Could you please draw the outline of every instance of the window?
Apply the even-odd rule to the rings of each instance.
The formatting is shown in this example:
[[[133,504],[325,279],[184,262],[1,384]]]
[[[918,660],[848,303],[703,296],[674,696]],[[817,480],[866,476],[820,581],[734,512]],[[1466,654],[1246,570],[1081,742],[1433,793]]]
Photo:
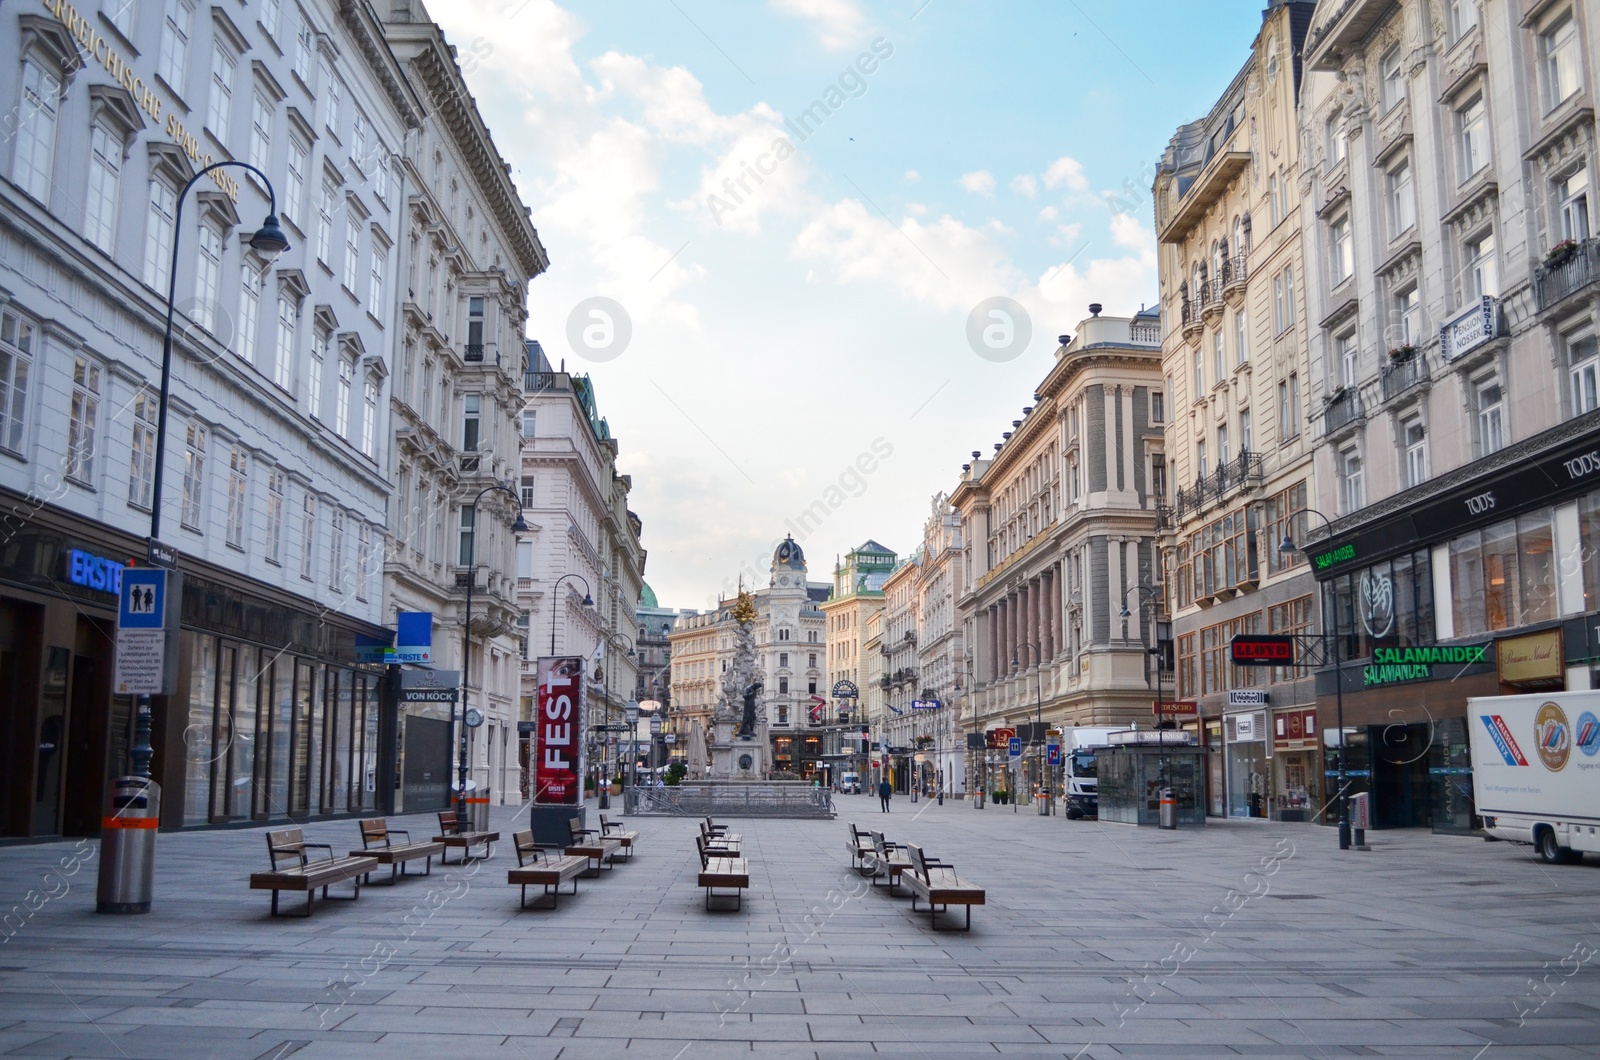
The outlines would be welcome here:
[[[1291,373],[1288,379],[1278,383],[1278,431],[1280,441],[1286,441],[1299,435],[1299,389],[1297,373]]]
[[[234,55],[218,40],[213,44],[210,89],[206,124],[218,142],[228,146],[232,107],[233,85],[237,69],[237,61]]]
[[[1248,320],[1246,311],[1242,308],[1234,314],[1235,328],[1235,348],[1237,365],[1244,365],[1249,361]]]
[[[1555,587],[1558,583],[1553,544],[1553,510],[1542,509],[1462,535],[1449,542],[1450,592],[1457,636],[1469,636],[1557,618]]]
[[[240,357],[251,364],[255,364],[259,321],[259,306],[261,291],[261,276],[253,262],[246,260],[241,264],[241,290],[239,331],[237,341],[237,351]]]
[[[1562,239],[1580,241],[1588,239],[1591,233],[1588,199],[1587,168],[1581,167],[1556,184],[1556,197],[1559,204],[1558,221]]]
[[[1404,465],[1403,470],[1403,482],[1406,487],[1415,487],[1428,479],[1425,430],[1420,417],[1414,416],[1402,421],[1400,426]]]
[[[133,19],[134,7],[136,0],[104,0],[102,7],[108,18],[124,38],[131,38],[133,26]]]
[[[197,323],[209,332],[216,332],[216,324],[223,244],[222,234],[216,227],[208,223],[201,223],[198,234],[199,252],[196,267],[195,298],[190,316]]]
[[[1381,104],[1384,111],[1390,110],[1405,98],[1406,89],[1400,48],[1397,44],[1384,54],[1380,62],[1381,94]]]
[[[328,587],[332,592],[342,592],[344,588],[344,558],[345,512],[336,506],[331,510],[330,527],[330,565]]]
[[[375,457],[375,445],[378,414],[379,389],[377,380],[369,374],[364,381],[363,392],[363,401],[364,405],[360,449],[368,458]]]
[[[387,259],[383,249],[375,239],[373,243],[369,266],[369,289],[368,310],[375,316],[381,319],[386,295],[386,269]]]
[[[1330,269],[1334,286],[1338,286],[1351,278],[1353,271],[1353,247],[1350,218],[1347,214],[1331,224],[1329,230]],[[1287,325],[1280,322],[1280,331]]]
[[[1301,547],[1306,540],[1308,495],[1307,484],[1303,481],[1267,498],[1264,511],[1268,573],[1275,574],[1294,568],[1305,561]],[[1291,552],[1286,554],[1279,551],[1281,544],[1286,538],[1297,547]]]
[[[1304,636],[1312,633],[1313,594],[1309,594],[1268,608],[1268,633],[1281,635]],[[1289,681],[1308,676],[1311,669],[1307,664],[1291,667],[1272,667],[1269,673],[1269,680],[1273,682]]]
[[[390,158],[388,148],[380,141],[375,141],[372,161],[370,167],[371,187],[373,192],[379,199],[387,201],[389,197]]]
[[[1593,332],[1586,331],[1580,334],[1563,336],[1562,340],[1569,368],[1572,410],[1574,416],[1589,412],[1600,406],[1600,395],[1596,395],[1600,387],[1600,352]]]
[[[1325,123],[1324,132],[1327,153],[1330,168],[1336,166],[1347,157],[1348,146],[1340,128],[1340,121],[1338,116],[1330,119]]]
[[[325,363],[331,349],[331,332],[321,330],[312,346],[308,364],[307,408],[309,416],[321,420],[323,413],[323,395]]]
[[[282,564],[283,525],[285,514],[286,473],[280,468],[275,468],[269,473],[266,527],[266,559],[273,564]]]
[[[304,176],[308,161],[308,151],[305,145],[296,137],[291,136],[288,151],[287,172],[282,207],[283,215],[298,225],[305,227],[307,219],[302,212],[304,197]]]
[[[181,503],[181,525],[198,532],[202,529],[205,479],[205,466],[207,442],[207,428],[191,421],[186,428],[186,445],[184,458]]]
[[[1465,259],[1463,293],[1467,302],[1477,303],[1482,297],[1498,297],[1498,282],[1495,237],[1492,231],[1464,244],[1463,255]]]
[[[325,181],[322,187],[322,192],[318,203],[317,236],[317,259],[325,266],[331,268],[331,247],[333,216],[337,192],[335,187],[331,181]]]
[[[1228,425],[1221,424],[1216,427],[1217,453],[1217,465],[1220,471],[1226,468],[1230,461],[1229,434]]]
[[[522,415],[522,436],[525,438],[532,438],[536,436],[536,411],[532,410],[525,410]]]
[[[788,685],[789,677],[780,677],[778,680],[779,685],[778,692],[782,694],[787,694],[789,690]]]
[[[293,71],[307,87],[314,87],[312,83],[312,62],[316,52],[315,33],[308,19],[301,12],[297,23]]]
[[[1158,500],[1165,500],[1167,496],[1167,468],[1164,454],[1154,454],[1151,458],[1151,493]]]
[[[535,500],[535,476],[525,474],[521,476],[520,489],[520,504],[525,509],[533,507]]]
[[[1359,352],[1355,339],[1355,332],[1350,332],[1336,337],[1335,342],[1333,369],[1337,387],[1355,388],[1359,375]]]
[[[1354,513],[1364,506],[1365,501],[1363,475],[1363,463],[1357,446],[1349,446],[1339,452],[1337,460],[1340,490],[1341,514]]]
[[[779,653],[779,657],[778,666],[781,668],[788,668],[789,664],[788,657],[788,653],[784,652],[785,653]]]
[[[370,168],[370,162],[368,157],[370,124],[364,114],[357,108],[354,115],[350,156],[353,163],[365,173]]]
[[[1491,378],[1475,384],[1475,396],[1479,457],[1501,450],[1504,444],[1503,403],[1503,389],[1498,379]]]
[[[1391,241],[1413,228],[1416,220],[1411,168],[1409,162],[1403,162],[1390,171],[1387,177]]]
[[[818,657],[816,653],[808,653],[808,669],[817,669],[817,659]],[[814,639],[814,631],[812,631],[812,639]]]
[[[469,354],[475,352],[482,356],[484,340],[485,310],[485,299],[480,296],[473,296],[468,299],[468,328],[466,341]]]
[[[101,386],[101,366],[79,355],[74,360],[73,390],[71,401],[67,450],[67,476],[88,484],[93,482],[95,456],[97,444],[98,414]]]
[[[246,521],[248,498],[249,453],[241,446],[236,444],[231,447],[230,458],[226,536],[226,543],[235,548],[244,549],[244,529]]]
[[[359,223],[354,214],[347,214],[345,234],[345,256],[343,272],[343,285],[352,295],[357,297],[360,259],[360,240]]]
[[[274,367],[274,382],[284,390],[291,389],[295,365],[295,335],[298,313],[298,302],[287,289],[279,292],[277,305],[278,321],[276,356]]]
[[[329,64],[324,59],[319,66],[319,75],[324,96],[324,109],[323,113],[324,123],[329,132],[338,137],[342,121],[344,86]]]
[[[252,97],[252,124],[249,157],[251,164],[265,171],[270,167],[270,151],[272,119],[272,105],[258,93]]]
[[[462,567],[471,567],[475,561],[474,549],[475,525],[476,510],[470,506],[464,505],[460,507],[459,526],[459,541],[458,564]]]
[[[463,412],[462,451],[467,452],[477,452],[479,444],[481,396],[474,394],[463,395]]]
[[[164,177],[157,177],[150,182],[144,267],[144,283],[163,293],[167,291],[172,260],[175,229],[176,190]]]
[[[1219,330],[1212,335],[1213,357],[1213,378],[1220,381],[1226,377],[1227,369],[1223,333]]]
[[[165,0],[165,18],[159,51],[157,73],[175,93],[182,96],[184,91],[184,78],[193,10],[192,0]]]
[[[1412,646],[1436,643],[1433,616],[1434,589],[1430,550],[1403,554],[1361,570],[1336,575],[1323,585],[1324,629],[1337,628],[1341,634],[1336,642],[1339,656],[1345,660],[1370,660],[1375,642],[1388,646]],[[1365,601],[1374,599],[1392,601],[1392,607],[1374,609]]]
[[[1204,374],[1203,353],[1198,347],[1193,354],[1193,372],[1194,396],[1197,400],[1204,392]]]
[[[1269,176],[1268,184],[1270,208],[1269,214],[1272,227],[1276,227],[1282,217],[1282,212],[1278,180],[1276,172]]]
[[[262,0],[259,17],[261,24],[269,35],[276,36],[280,27],[281,7],[281,0]]]
[[[316,497],[308,491],[303,501],[301,533],[302,547],[300,577],[309,582],[315,578]]]
[[[1456,119],[1460,168],[1459,181],[1463,182],[1481,170],[1489,162],[1489,145],[1484,98],[1478,95],[1456,111]]]
[[[1206,443],[1203,439],[1196,442],[1195,455],[1197,473],[1198,479],[1204,479],[1208,471]]]
[[[1453,42],[1459,39],[1477,25],[1477,0],[1448,0],[1447,9],[1449,40]]]
[[[142,389],[135,395],[132,405],[132,441],[129,470],[130,485],[128,502],[130,506],[146,510],[150,509],[153,484],[155,441],[157,430],[158,402],[156,396],[148,387]]]
[[[1240,452],[1242,456],[1254,450],[1251,414],[1249,408],[1242,408],[1239,413],[1240,435]]]
[[[1421,310],[1419,289],[1413,285],[1395,294],[1394,299],[1394,315],[1396,327],[1396,339],[1395,346],[1412,345],[1421,340]]]
[[[113,134],[104,124],[96,123],[91,130],[87,200],[85,210],[85,235],[96,246],[109,254],[114,250],[117,207],[120,191],[120,176],[123,142],[121,137]]]
[[[1581,86],[1577,29],[1573,14],[1569,11],[1553,22],[1540,35],[1540,52],[1545,94],[1545,110],[1550,110],[1576,93]]]
[[[341,357],[340,362],[334,414],[334,429],[339,436],[349,439],[349,413],[352,400],[355,365],[354,359],[350,357]]]
[[[372,538],[370,525],[362,521],[358,530],[358,568],[356,574],[355,593],[357,600],[366,601],[369,590],[368,581],[372,565]]]

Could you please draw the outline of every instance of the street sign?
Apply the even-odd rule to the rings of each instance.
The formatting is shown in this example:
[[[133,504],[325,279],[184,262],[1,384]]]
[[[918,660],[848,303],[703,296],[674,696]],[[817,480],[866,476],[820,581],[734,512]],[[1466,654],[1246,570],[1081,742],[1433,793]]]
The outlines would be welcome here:
[[[400,675],[400,701],[408,703],[456,703],[460,682],[460,671],[428,670],[401,670]]]
[[[115,685],[117,694],[169,694],[174,691],[175,667],[168,667],[168,635],[167,624],[169,571],[162,568],[129,568],[123,571],[117,622],[115,668]]]
[[[942,708],[942,703],[937,699],[914,699],[911,704],[912,710],[936,710]]]
[[[675,733],[666,733],[663,738],[664,743],[669,744],[675,744],[677,737]]]
[[[1196,701],[1161,701],[1153,704],[1152,710],[1155,715],[1199,716],[1199,706]]]
[[[1009,738],[1008,743],[1008,752],[1011,757],[1016,758],[1020,758],[1022,751],[1022,742],[1020,738],[1014,736]]]
[[[1060,764],[1061,760],[1061,746],[1057,743],[1049,743],[1047,746],[1047,761],[1050,766],[1056,766]]]
[[[1230,642],[1230,652],[1232,664],[1244,666],[1284,666],[1293,665],[1295,660],[1295,637],[1287,635],[1266,635],[1256,634],[1234,636]]]
[[[1229,690],[1227,703],[1229,707],[1242,706],[1265,706],[1268,702],[1268,692],[1259,689],[1251,690]]]
[[[148,561],[151,565],[167,569],[176,569],[178,560],[178,553],[175,547],[149,538],[147,553]]]

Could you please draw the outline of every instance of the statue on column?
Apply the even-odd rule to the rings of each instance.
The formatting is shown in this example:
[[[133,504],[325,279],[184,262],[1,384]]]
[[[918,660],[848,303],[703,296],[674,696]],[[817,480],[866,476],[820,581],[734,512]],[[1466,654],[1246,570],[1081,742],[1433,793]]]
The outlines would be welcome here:
[[[757,720],[756,715],[756,701],[763,686],[759,680],[747,686],[743,692],[743,711],[740,729],[737,734],[740,737],[754,737]]]

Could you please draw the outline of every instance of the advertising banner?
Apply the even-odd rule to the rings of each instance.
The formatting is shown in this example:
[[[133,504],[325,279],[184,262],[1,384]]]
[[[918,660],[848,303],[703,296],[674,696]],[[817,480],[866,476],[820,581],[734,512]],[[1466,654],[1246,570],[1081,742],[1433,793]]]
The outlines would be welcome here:
[[[578,656],[550,656],[539,659],[534,744],[534,779],[533,802],[538,805],[581,806],[583,790],[583,711],[582,707],[583,659]]]

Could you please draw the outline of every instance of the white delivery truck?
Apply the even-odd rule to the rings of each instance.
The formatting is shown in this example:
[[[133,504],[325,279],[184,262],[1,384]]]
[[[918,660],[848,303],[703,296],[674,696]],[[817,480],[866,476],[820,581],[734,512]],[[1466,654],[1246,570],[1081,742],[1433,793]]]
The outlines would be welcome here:
[[[1074,820],[1086,817],[1098,818],[1097,774],[1096,749],[1108,746],[1110,734],[1122,729],[1110,727],[1079,727],[1063,729],[1062,763],[1067,817]]]
[[[1489,837],[1533,845],[1546,863],[1565,863],[1580,860],[1583,852],[1600,852],[1600,690],[1561,693],[1471,698],[1467,702],[1476,807]]]

